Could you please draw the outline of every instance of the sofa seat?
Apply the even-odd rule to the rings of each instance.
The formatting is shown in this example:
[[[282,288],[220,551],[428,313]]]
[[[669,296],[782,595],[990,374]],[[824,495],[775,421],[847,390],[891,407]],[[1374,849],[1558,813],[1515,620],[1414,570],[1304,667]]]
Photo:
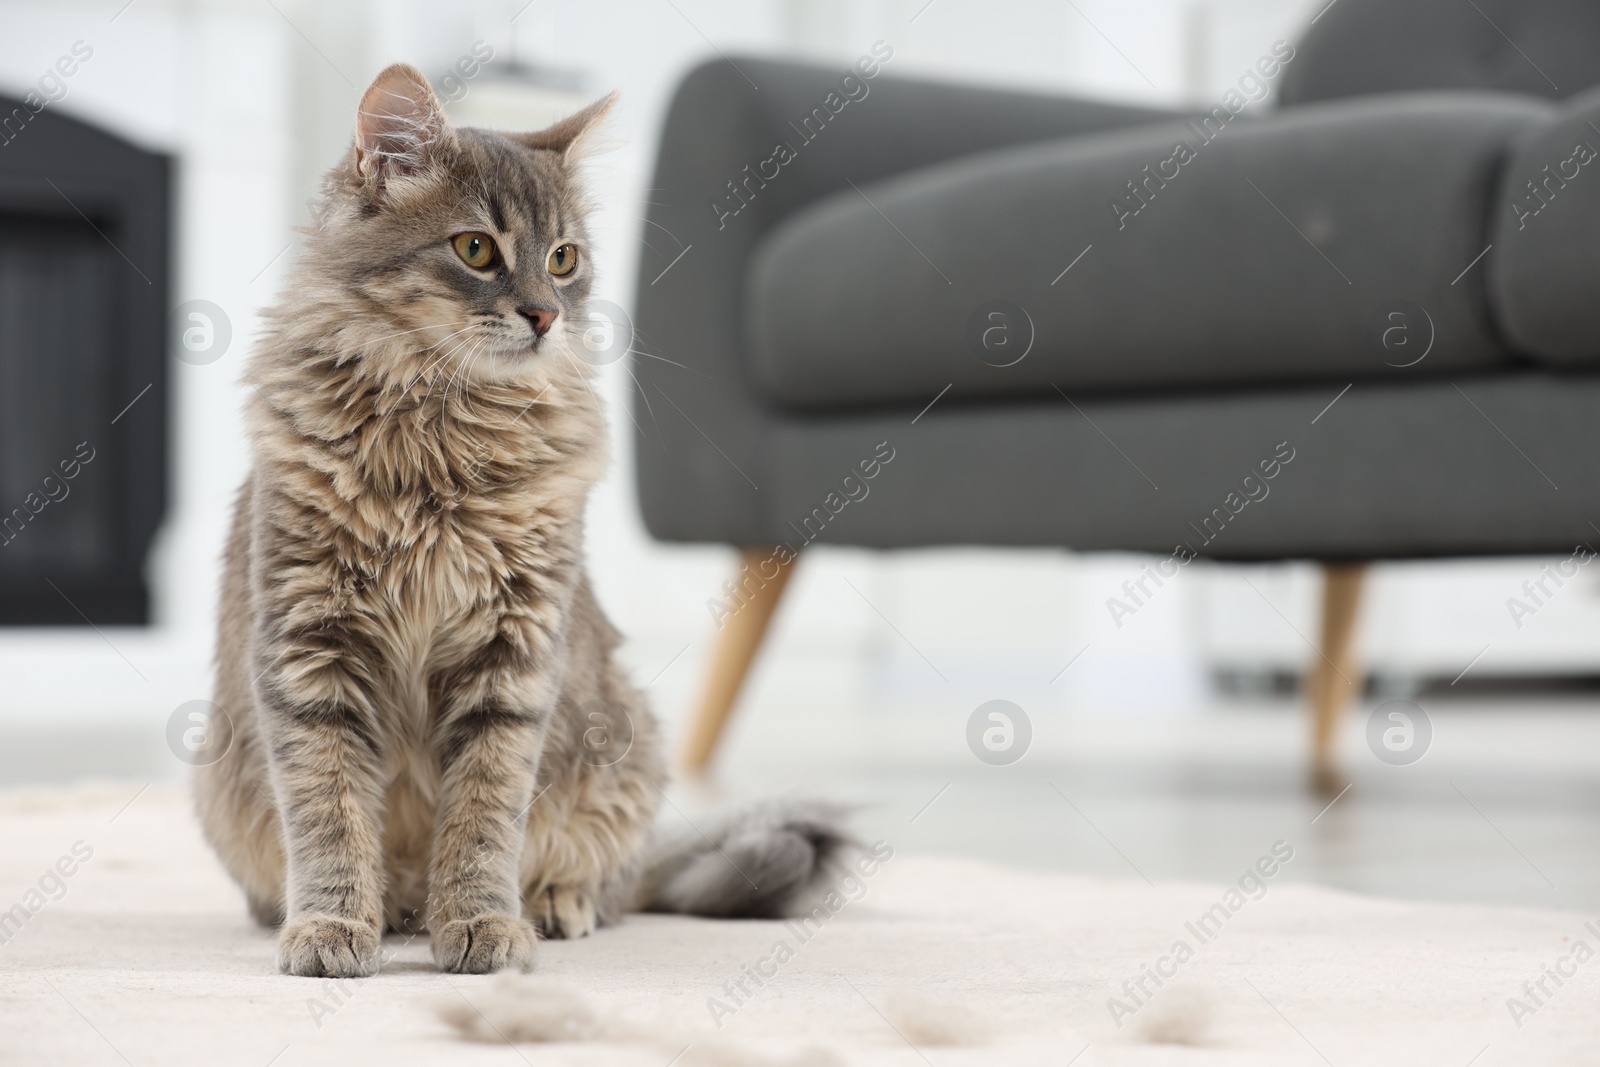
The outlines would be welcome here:
[[[1493,324],[1483,269],[1462,273],[1491,239],[1492,198],[1511,144],[1553,121],[1558,107],[1536,97],[1492,92],[1408,93],[1305,106],[1259,119],[1225,113],[995,151],[918,169],[822,198],[774,227],[755,251],[747,274],[744,326],[750,384],[770,405],[794,411],[925,404],[947,387],[950,402],[1072,393],[1431,377],[1509,370],[1520,364]],[[1410,335],[1384,331],[1398,320]]]

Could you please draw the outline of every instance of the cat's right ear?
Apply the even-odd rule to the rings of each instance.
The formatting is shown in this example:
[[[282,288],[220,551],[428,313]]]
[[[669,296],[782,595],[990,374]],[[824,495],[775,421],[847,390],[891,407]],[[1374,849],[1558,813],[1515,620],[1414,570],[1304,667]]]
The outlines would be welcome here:
[[[456,149],[455,133],[425,77],[411,65],[396,62],[379,73],[363,95],[357,113],[353,163],[355,172],[377,192],[388,178],[418,173]]]

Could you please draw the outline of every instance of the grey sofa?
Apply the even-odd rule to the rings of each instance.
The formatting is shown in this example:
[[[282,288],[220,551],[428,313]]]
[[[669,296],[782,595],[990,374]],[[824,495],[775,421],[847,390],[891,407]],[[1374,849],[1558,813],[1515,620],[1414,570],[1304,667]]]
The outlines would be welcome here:
[[[1338,0],[1291,46],[1264,45],[1238,96],[1276,86],[1276,104],[1254,114],[1232,96],[1189,114],[895,78],[891,60],[873,75],[747,58],[707,62],[682,81],[662,134],[635,312],[638,492],[648,529],[661,540],[735,544],[760,556],[815,541],[886,548],[959,544],[1055,546],[1242,560],[1302,558],[1336,563],[1324,637],[1326,672],[1347,677],[1348,628],[1362,560],[1571,552],[1600,519],[1600,88],[1600,5],[1569,0]],[[763,603],[725,643],[690,764],[704,763],[771,607]],[[883,441],[895,451],[860,503],[840,504],[843,481]],[[1338,698],[1328,697],[1319,734],[1323,773]],[[759,579],[742,587],[752,603],[776,596]]]

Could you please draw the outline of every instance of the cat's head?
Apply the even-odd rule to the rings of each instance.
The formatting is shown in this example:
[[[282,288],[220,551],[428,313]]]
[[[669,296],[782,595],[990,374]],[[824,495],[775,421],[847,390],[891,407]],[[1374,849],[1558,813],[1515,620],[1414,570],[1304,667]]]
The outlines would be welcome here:
[[[578,171],[581,144],[616,99],[614,93],[548,128],[531,134],[453,127],[424,77],[410,65],[396,64],[379,73],[360,101],[351,153],[329,175],[304,259],[334,306],[348,309],[338,325],[338,347],[371,365],[365,371],[394,381],[428,368],[477,382],[548,379],[557,363],[580,362],[583,310],[594,278],[586,221],[589,210]]]

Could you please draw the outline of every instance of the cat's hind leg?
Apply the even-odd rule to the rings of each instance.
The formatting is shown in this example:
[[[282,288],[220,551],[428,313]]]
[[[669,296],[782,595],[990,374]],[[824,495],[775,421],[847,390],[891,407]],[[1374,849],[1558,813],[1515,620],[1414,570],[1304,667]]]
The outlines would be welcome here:
[[[196,768],[195,785],[197,810],[204,833],[228,872],[243,891],[250,916],[263,926],[279,926],[285,916],[285,862],[280,821],[270,791],[264,762],[257,749],[258,742],[246,723],[243,730],[237,729],[231,748],[217,763]]]
[[[236,501],[231,533],[226,553],[217,647],[217,676],[212,709],[189,716],[207,747],[194,757],[196,810],[204,835],[246,897],[250,915],[265,926],[281,925],[285,914],[285,862],[281,825],[271,785],[268,763],[254,701],[250,648],[251,616],[247,577],[250,555],[251,483],[247,480]]]

